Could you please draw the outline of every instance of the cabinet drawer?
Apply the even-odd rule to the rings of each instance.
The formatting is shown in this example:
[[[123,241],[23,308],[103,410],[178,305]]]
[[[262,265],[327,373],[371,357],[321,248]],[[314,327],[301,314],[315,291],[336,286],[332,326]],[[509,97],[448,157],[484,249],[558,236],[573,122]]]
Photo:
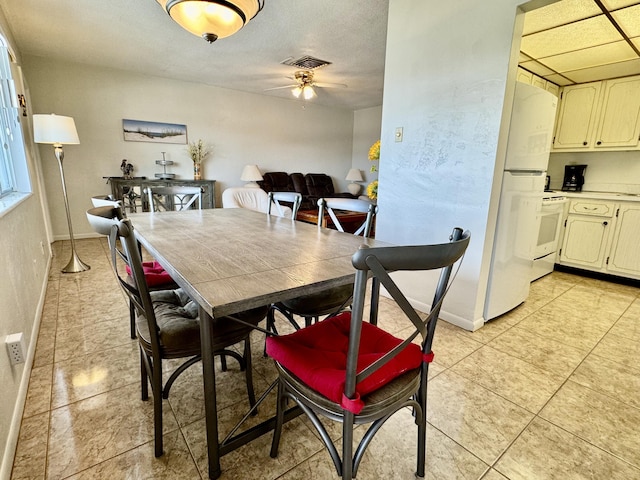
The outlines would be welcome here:
[[[589,200],[575,199],[570,202],[569,213],[587,215],[606,217],[612,217],[614,212],[614,202],[606,202]]]

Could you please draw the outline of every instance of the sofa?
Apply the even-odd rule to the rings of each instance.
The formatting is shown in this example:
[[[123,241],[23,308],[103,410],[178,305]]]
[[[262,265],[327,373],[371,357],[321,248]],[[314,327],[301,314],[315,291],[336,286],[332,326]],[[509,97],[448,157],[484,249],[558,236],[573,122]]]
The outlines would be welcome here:
[[[329,197],[352,198],[358,198],[349,193],[335,192],[332,178],[329,175],[316,173],[309,173],[305,175],[301,173],[271,172],[267,172],[263,174],[263,180],[257,182],[261,188],[266,192],[288,191],[302,194],[302,202],[299,210],[312,210],[318,208],[317,202],[320,198]]]

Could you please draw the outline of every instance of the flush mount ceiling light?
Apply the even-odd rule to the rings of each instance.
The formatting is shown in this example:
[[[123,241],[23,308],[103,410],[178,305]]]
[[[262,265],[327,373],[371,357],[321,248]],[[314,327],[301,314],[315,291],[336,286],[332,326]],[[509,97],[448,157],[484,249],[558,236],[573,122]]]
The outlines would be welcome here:
[[[262,10],[265,0],[156,0],[171,17],[175,21],[186,30],[193,34],[202,37],[211,44],[217,39],[230,36],[237,32]]]

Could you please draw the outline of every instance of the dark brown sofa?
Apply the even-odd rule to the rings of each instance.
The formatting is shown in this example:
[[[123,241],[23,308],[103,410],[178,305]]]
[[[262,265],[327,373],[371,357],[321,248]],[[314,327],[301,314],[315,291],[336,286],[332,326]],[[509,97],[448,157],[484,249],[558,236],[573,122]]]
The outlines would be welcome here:
[[[325,197],[357,198],[349,193],[336,193],[334,187],[332,178],[325,174],[309,173],[305,175],[301,173],[271,172],[267,172],[263,174],[263,180],[258,182],[261,188],[267,192],[288,191],[302,194],[302,203],[300,209],[305,210],[316,209],[318,199]]]

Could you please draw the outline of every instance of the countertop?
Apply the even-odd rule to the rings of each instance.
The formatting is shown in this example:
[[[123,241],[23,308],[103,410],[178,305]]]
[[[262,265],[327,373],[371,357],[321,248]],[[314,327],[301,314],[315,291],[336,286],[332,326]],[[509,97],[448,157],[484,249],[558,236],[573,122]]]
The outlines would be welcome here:
[[[573,198],[585,198],[607,200],[619,201],[640,202],[640,195],[622,193],[612,192],[599,192],[585,191],[577,192],[556,190],[552,192],[546,192],[562,195],[570,199]]]

